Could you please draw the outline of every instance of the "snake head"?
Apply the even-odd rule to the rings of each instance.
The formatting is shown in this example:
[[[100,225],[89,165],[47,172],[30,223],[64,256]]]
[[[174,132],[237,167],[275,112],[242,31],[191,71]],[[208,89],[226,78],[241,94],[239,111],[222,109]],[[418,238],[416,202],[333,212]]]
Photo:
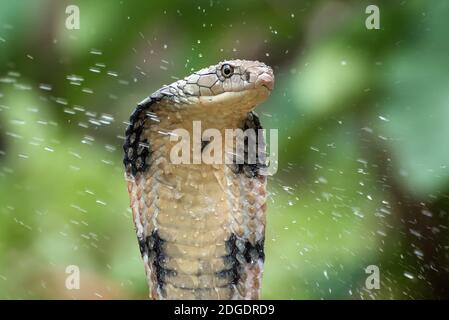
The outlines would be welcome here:
[[[265,100],[273,90],[274,80],[273,70],[264,63],[258,61],[240,60],[230,60],[221,62],[215,65],[202,69],[183,79],[177,82],[177,88],[181,90],[183,95],[190,97],[197,98],[199,103],[203,105],[222,107],[225,105],[237,105],[242,109],[250,109]]]

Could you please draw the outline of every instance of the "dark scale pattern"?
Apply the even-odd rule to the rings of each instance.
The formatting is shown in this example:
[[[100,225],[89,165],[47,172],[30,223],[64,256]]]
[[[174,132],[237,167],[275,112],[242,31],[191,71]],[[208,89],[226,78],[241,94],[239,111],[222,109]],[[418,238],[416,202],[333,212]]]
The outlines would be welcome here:
[[[225,270],[220,271],[218,274],[219,277],[228,278],[230,279],[232,284],[237,284],[238,281],[243,268],[237,259],[238,249],[236,245],[236,238],[235,234],[232,234],[225,244],[228,253],[229,254],[223,257],[226,266],[230,266],[230,268]]]
[[[244,255],[247,263],[254,263],[258,261],[260,258],[263,262],[265,258],[264,249],[264,241],[263,239],[259,241],[253,246],[248,240],[245,244],[245,248]]]
[[[139,245],[142,257],[145,253],[148,257],[148,263],[153,265],[153,270],[155,270],[158,288],[163,292],[165,282],[167,276],[176,276],[176,271],[172,270],[165,267],[165,256],[163,246],[164,248],[164,240],[160,238],[160,237],[157,231],[153,231],[151,235],[147,236],[144,241],[143,238],[138,238]]]
[[[148,165],[147,161],[150,154],[150,146],[148,141],[142,135],[144,128],[144,123],[146,119],[146,113],[149,112],[151,107],[157,100],[149,98],[137,106],[136,108],[130,117],[128,126],[125,132],[125,142],[123,147],[124,151],[124,157],[123,161],[127,173],[135,177],[138,173],[143,172],[147,169]]]
[[[147,253],[148,255],[148,250],[145,239],[141,236],[137,236],[137,238],[141,255],[143,258],[144,253]]]
[[[225,270],[220,271],[218,274],[219,277],[228,278],[230,279],[232,284],[237,284],[240,279],[243,270],[243,266],[244,262],[249,264],[253,264],[260,260],[264,261],[265,257],[264,252],[264,240],[261,240],[254,245],[247,241],[245,242],[243,250],[240,250],[237,244],[238,239],[235,234],[232,234],[226,242],[226,247],[229,255],[224,256],[225,265],[230,266],[230,268]]]
[[[255,134],[255,141],[251,141],[251,145],[256,147],[256,163],[248,163],[248,153],[249,143],[248,138],[249,137],[245,136],[244,145],[244,155],[243,164],[233,163],[231,167],[234,173],[240,174],[244,174],[248,177],[253,178],[260,176],[260,170],[266,167],[265,160],[265,156],[262,158],[259,157],[260,155],[258,151],[259,146],[258,143],[258,139],[259,129],[263,129],[263,128],[257,115],[255,112],[250,112],[244,122],[242,130],[245,131],[248,129],[254,130]],[[233,160],[236,162],[236,159]]]

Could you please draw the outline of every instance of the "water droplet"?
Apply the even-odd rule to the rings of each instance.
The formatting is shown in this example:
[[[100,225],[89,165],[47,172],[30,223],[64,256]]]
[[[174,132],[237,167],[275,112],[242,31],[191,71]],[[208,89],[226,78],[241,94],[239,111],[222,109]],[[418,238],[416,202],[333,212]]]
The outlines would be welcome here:
[[[411,273],[407,272],[404,272],[404,276],[409,279],[413,280],[414,278],[414,277]]]

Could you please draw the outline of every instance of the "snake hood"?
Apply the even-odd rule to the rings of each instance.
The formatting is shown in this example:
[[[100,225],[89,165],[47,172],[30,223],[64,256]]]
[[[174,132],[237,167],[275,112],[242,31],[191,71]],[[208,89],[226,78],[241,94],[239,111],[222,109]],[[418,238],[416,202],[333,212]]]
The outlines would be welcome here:
[[[151,299],[255,299],[259,297],[265,255],[264,251],[266,198],[266,177],[262,172],[264,164],[260,162],[252,163],[248,161],[216,164],[176,164],[171,159],[171,153],[176,143],[171,139],[173,131],[180,128],[190,133],[194,132],[194,121],[200,121],[204,129],[214,128],[222,133],[228,129],[255,129],[256,134],[262,128],[258,117],[252,110],[267,98],[273,87],[274,78],[272,69],[259,61],[230,60],[202,69],[183,79],[161,88],[140,103],[132,114],[125,133],[124,162],[132,212],[140,250],[144,263]],[[257,148],[265,151],[265,143],[260,135],[254,139],[245,139],[245,154],[248,149],[249,141],[257,141]],[[209,141],[201,139],[201,154],[207,152]]]

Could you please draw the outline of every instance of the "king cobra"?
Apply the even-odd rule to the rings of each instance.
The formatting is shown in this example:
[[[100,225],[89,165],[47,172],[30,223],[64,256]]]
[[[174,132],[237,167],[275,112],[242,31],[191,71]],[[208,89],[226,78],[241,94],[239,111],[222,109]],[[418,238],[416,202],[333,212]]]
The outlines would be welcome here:
[[[150,298],[155,299],[259,299],[264,259],[264,238],[266,219],[266,175],[262,173],[265,165],[260,159],[254,164],[246,160],[220,164],[192,163],[174,163],[170,159],[172,148],[178,143],[171,138],[173,130],[183,129],[190,134],[194,133],[193,121],[200,121],[202,130],[215,128],[225,136],[225,129],[261,129],[259,118],[253,110],[256,106],[267,99],[273,89],[274,77],[272,69],[260,61],[230,60],[203,69],[158,90],[142,101],[131,115],[125,136],[124,151],[124,162],[132,212],[140,250],[145,266]],[[200,154],[207,152],[211,140],[203,139],[199,143]],[[265,143],[259,143],[258,148],[265,148]],[[245,153],[249,147],[245,138]],[[195,153],[195,144],[190,150]]]

